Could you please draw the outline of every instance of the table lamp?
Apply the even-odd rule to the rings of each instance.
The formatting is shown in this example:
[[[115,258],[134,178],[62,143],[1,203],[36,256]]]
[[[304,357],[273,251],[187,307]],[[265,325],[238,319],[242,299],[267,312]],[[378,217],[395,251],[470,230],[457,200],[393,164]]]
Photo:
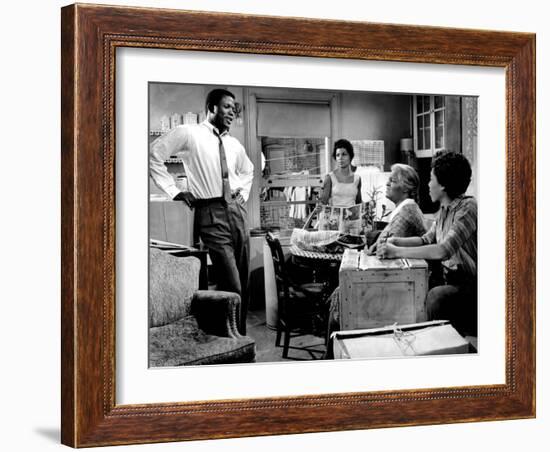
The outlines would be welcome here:
[[[402,162],[414,168],[418,168],[417,167],[416,157],[413,151],[413,138],[400,138],[400,144],[401,158]]]

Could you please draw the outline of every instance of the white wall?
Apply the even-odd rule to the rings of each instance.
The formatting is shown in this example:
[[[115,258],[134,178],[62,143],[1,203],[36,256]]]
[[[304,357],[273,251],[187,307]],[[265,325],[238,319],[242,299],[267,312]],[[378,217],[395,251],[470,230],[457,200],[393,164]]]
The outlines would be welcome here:
[[[1,123],[8,133],[3,133],[2,218],[1,226],[3,267],[2,276],[2,376],[1,393],[2,433],[0,443],[3,450],[16,451],[63,450],[59,443],[60,392],[59,385],[60,250],[59,75],[59,9],[65,2],[32,0],[24,2],[8,2],[3,7],[2,48],[3,63]],[[549,307],[544,301],[550,291],[549,278],[538,278],[538,419],[529,420],[344,432],[157,445],[121,447],[114,450],[244,451],[315,450],[319,451],[338,450],[462,451],[491,449],[503,452],[521,450],[547,451],[541,443],[543,436],[550,428],[548,388],[548,332]],[[280,0],[273,2],[225,0],[212,1],[186,0],[115,0],[120,4],[328,18],[537,32],[538,128],[538,168],[547,168],[550,163],[547,151],[550,147],[543,125],[549,122],[550,37],[543,3],[532,0],[488,2],[469,0],[452,3],[452,10],[440,1],[411,2],[407,0],[388,2],[360,2],[349,0],[334,2]],[[543,249],[548,250],[549,217],[543,206],[548,210],[549,178],[540,177],[538,185],[538,249],[538,275],[548,274],[548,264],[543,261]],[[30,125],[20,121],[30,110],[36,120]],[[20,156],[27,160],[24,172],[17,171]]]

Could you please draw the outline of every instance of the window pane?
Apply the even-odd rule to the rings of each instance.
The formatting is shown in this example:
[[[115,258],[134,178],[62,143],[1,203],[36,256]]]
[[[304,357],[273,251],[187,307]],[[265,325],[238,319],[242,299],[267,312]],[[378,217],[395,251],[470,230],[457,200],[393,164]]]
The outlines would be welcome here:
[[[416,96],[417,106],[417,114],[421,114],[423,111],[423,96]]]
[[[443,127],[444,123],[444,110],[440,110],[435,112],[435,123],[436,127]]]
[[[423,120],[424,116],[423,115],[419,115],[418,117],[417,115],[417,146],[418,150],[420,150],[424,149],[423,130]]]
[[[425,123],[424,132],[424,139],[425,149],[430,149],[431,147],[431,130],[429,122],[429,116],[426,116],[425,119],[426,125]]]
[[[444,96],[434,96],[434,108],[436,109],[443,108],[445,104],[444,103]]]
[[[444,110],[440,110],[435,112],[435,147],[438,149],[444,147]]]
[[[435,130],[435,145],[436,149],[439,149],[444,147],[444,140],[443,127],[437,127]]]
[[[439,132],[436,128],[436,137],[435,135],[436,143],[436,149],[440,149],[444,147],[444,142],[442,130],[440,131]]]
[[[430,108],[430,96],[423,96],[424,112],[429,112]]]

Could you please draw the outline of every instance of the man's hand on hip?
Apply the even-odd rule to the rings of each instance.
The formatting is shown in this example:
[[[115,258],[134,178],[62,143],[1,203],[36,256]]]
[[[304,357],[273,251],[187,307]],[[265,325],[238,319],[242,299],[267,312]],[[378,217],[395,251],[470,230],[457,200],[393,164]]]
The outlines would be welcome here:
[[[242,205],[245,206],[246,202],[245,202],[244,198],[241,193],[238,193],[236,197],[237,201]]]
[[[233,190],[233,195],[238,203],[239,203],[243,206],[245,206],[246,202],[241,192],[241,190],[243,189],[239,188],[234,191]]]
[[[180,192],[172,199],[175,201],[181,201],[185,202],[191,209],[193,206],[193,204],[196,198],[189,192]]]

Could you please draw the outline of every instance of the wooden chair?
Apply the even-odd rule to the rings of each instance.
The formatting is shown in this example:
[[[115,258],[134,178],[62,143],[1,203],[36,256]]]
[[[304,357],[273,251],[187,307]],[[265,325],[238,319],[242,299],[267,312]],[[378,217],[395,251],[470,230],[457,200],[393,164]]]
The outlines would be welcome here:
[[[293,282],[288,272],[283,251],[279,239],[268,231],[266,239],[271,251],[274,267],[278,298],[278,314],[276,346],[281,346],[281,337],[283,337],[283,358],[289,359],[288,353],[290,349],[306,351],[314,359],[320,358],[326,351],[308,346],[290,346],[290,340],[295,337],[312,334],[322,337],[326,334],[326,325],[328,309],[325,303],[325,285],[321,283],[315,283],[297,284]]]

